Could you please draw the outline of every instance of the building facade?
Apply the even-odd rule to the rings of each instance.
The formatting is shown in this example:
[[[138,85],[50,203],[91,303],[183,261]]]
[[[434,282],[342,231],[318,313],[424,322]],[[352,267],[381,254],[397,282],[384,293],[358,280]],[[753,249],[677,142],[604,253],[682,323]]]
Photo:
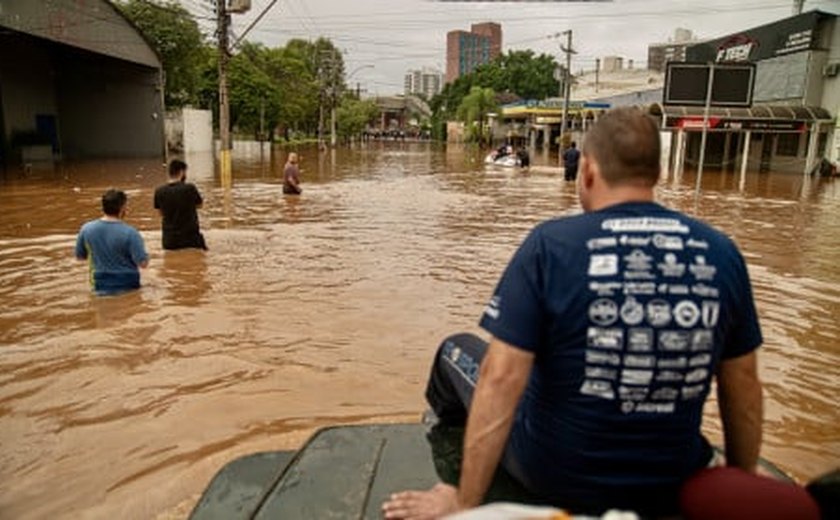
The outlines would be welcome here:
[[[446,71],[446,83],[450,83],[462,75],[470,73],[480,65],[488,63],[501,54],[502,42],[502,30],[499,24],[491,22],[473,24],[470,31],[457,30],[447,33]]]
[[[29,0],[3,0],[0,4],[0,146],[0,161],[10,165],[22,159],[35,148],[49,148],[51,158],[151,157],[164,155],[164,116],[161,63],[157,55],[136,28],[118,12],[114,5],[106,0],[33,2]]]
[[[683,28],[679,28],[675,30],[674,37],[668,43],[658,43],[650,44],[648,48],[648,69],[660,72],[665,72],[665,66],[668,61],[685,61],[687,48],[702,41],[695,39],[691,31]]]
[[[710,164],[733,169],[739,163],[744,169],[751,165],[761,171],[811,171],[822,156],[836,163],[840,158],[840,129],[837,124],[840,113],[840,29],[835,15],[815,10],[690,46],[686,50],[686,60],[692,62],[738,63],[747,62],[756,64],[752,109],[739,111],[714,107],[710,112],[709,136],[705,155]],[[690,162],[699,155],[702,124],[702,107],[664,106],[663,126],[685,134],[686,159]]]
[[[405,84],[404,95],[421,95],[429,99],[441,92],[443,85],[443,75],[439,70],[425,67],[418,70],[410,70],[405,76]]]

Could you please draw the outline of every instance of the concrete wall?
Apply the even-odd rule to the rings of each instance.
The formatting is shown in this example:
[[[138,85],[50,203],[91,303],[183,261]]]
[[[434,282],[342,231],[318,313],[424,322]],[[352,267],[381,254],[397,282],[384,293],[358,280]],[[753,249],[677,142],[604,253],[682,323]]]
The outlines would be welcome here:
[[[825,156],[833,162],[840,162],[840,73],[832,77],[822,77],[823,88],[820,106],[828,110],[835,120],[833,131],[829,138]],[[835,17],[822,33],[826,41],[822,44],[827,50],[825,64],[840,64],[840,24]]]
[[[187,108],[183,109],[184,129],[184,144],[186,153],[207,152],[213,150],[213,129],[212,112],[209,110],[202,110]]]
[[[60,66],[57,81],[57,95],[62,143],[65,157],[162,157],[164,152],[163,110],[161,93],[159,87],[159,71],[114,59],[59,47],[55,57]]]

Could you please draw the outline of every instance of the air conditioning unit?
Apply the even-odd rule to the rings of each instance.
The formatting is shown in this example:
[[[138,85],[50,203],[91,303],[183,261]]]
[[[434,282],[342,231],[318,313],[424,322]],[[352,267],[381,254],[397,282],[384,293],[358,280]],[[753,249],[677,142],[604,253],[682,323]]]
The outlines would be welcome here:
[[[246,12],[251,9],[251,0],[229,0],[228,12],[241,14]]]
[[[834,77],[840,74],[840,63],[832,63],[823,67],[823,77]]]

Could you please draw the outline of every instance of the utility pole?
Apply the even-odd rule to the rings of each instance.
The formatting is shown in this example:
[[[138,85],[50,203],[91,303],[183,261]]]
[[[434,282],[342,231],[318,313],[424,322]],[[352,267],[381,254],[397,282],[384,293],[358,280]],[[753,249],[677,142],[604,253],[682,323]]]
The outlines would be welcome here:
[[[804,6],[804,0],[794,0],[793,5],[793,15],[796,15],[801,14]]]
[[[558,149],[559,149],[559,161],[562,162],[563,146],[563,136],[565,132],[567,123],[569,102],[571,86],[571,54],[574,53],[572,46],[572,30],[567,30],[560,33],[567,36],[567,40],[565,48],[561,43],[561,50],[566,54],[566,61],[564,77],[564,91],[563,108],[561,120],[560,137]]]
[[[220,174],[223,181],[231,179],[231,144],[229,114],[229,102],[227,78],[227,73],[229,56],[228,39],[230,18],[226,8],[226,0],[216,0],[219,73],[219,121],[220,151]]]
[[[330,99],[331,101],[331,134],[330,143],[332,148],[335,148],[337,143],[336,126],[336,107],[337,101],[336,97],[337,89],[337,82],[336,65],[337,61],[336,56],[336,50],[335,48],[332,49],[330,73],[331,93]]]
[[[599,78],[600,62],[600,58],[596,58],[595,63],[595,91],[597,94],[599,87]]]

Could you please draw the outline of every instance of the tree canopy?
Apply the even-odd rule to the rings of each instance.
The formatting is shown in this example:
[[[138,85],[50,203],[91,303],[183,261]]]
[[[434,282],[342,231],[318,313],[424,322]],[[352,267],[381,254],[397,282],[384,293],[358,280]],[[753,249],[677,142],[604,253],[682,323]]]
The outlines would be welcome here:
[[[157,4],[140,0],[127,0],[116,5],[129,20],[136,25],[161,58],[165,75],[165,103],[167,107],[178,107],[199,102],[201,70],[207,59],[207,49],[198,25],[190,13],[175,1]]]

